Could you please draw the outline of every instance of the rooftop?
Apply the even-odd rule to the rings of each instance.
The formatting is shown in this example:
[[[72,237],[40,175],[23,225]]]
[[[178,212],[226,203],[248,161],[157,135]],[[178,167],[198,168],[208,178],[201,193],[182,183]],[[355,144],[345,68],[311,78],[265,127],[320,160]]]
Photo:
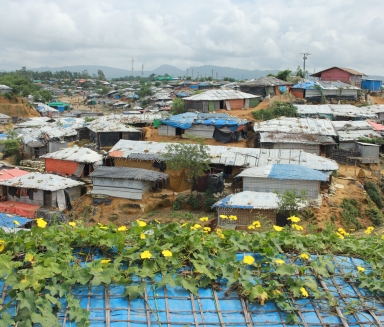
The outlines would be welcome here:
[[[212,207],[220,208],[245,209],[252,209],[273,210],[277,209],[279,205],[279,199],[275,193],[267,192],[260,192],[245,191],[234,194],[232,194],[216,202]]]
[[[72,187],[82,185],[85,183],[80,182],[67,178],[56,175],[50,174],[45,174],[33,172],[26,175],[12,178],[12,179],[1,181],[0,179],[0,185],[10,186],[22,188],[29,188],[38,189],[42,190],[55,191]]]
[[[215,101],[226,100],[243,99],[258,98],[259,96],[254,95],[246,93],[240,91],[225,89],[221,89],[219,90],[210,90],[188,97],[183,98],[183,100],[192,101]]]
[[[260,132],[260,142],[265,143],[290,143],[311,144],[315,145],[320,144],[335,144],[334,139],[330,136],[317,135],[300,133],[290,133],[268,132]]]
[[[297,164],[318,170],[331,171],[339,168],[337,163],[333,160],[312,154],[299,150],[281,150],[253,148],[244,148],[220,146],[214,146],[206,145],[207,149],[211,159],[211,164],[218,164],[227,166],[250,167],[264,166],[275,163],[288,164]],[[141,141],[121,140],[109,151],[109,157],[120,158],[124,158],[132,160],[146,160],[151,161],[163,159],[163,155],[167,152],[167,145],[173,143],[165,143]]]
[[[21,176],[29,174],[29,172],[16,168],[12,169],[4,169],[0,170],[0,180],[7,180],[11,179],[15,177]]]
[[[88,129],[94,132],[136,132],[140,132],[139,130],[127,125],[123,122],[121,121],[120,116],[116,117],[114,115],[110,115],[108,116],[102,116],[85,125],[89,128]]]
[[[262,167],[254,167],[246,169],[239,174],[238,177],[247,177],[270,178],[282,180],[291,180],[322,181],[326,181],[327,177],[326,175],[319,171],[298,165],[294,164],[275,164]]]
[[[40,158],[46,158],[71,161],[85,163],[95,163],[97,162],[102,163],[103,156],[100,154],[90,149],[81,147],[74,146],[50,153],[40,156]]]
[[[334,66],[334,67],[329,68],[315,73],[309,76],[320,77],[321,73],[335,68],[345,71],[351,74],[351,75],[364,76],[369,76],[364,73],[362,73],[350,68],[346,68]]]
[[[254,132],[273,132],[296,133],[300,133],[320,135],[329,136],[335,136],[337,135],[330,120],[326,119],[301,118],[281,117],[279,118],[261,122],[254,122]]]
[[[118,167],[112,167],[100,166],[95,171],[90,174],[90,177],[94,178],[95,177],[103,178],[124,179],[138,180],[147,181],[156,181],[160,179],[167,180],[170,175],[150,170],[138,168]]]
[[[264,76],[266,77],[261,77],[257,79],[248,81],[249,82],[241,83],[240,86],[277,86],[292,85],[292,83],[282,80],[272,76]]]

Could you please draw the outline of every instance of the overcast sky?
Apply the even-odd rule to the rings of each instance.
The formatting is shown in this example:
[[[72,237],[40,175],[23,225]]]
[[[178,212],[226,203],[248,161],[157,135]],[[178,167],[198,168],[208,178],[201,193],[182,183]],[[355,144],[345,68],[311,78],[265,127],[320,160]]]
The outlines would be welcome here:
[[[173,65],[181,69],[207,64],[249,69],[293,69],[302,64],[302,51],[311,53],[307,61],[308,71],[313,72],[333,66],[349,67],[371,75],[384,75],[384,0],[328,0],[316,1],[300,0],[157,0],[56,0],[0,0],[1,15],[0,26],[0,69],[8,70],[19,69],[24,66],[30,69],[44,66],[53,67],[73,65],[101,65],[127,69],[131,69],[131,58],[135,57],[135,70],[140,70],[143,63],[146,71],[164,64]]]

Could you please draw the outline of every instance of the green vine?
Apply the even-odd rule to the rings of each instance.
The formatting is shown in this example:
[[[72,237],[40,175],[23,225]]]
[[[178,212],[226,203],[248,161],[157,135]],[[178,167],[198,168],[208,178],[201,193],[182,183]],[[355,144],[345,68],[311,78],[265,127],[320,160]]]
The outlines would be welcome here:
[[[29,326],[39,323],[43,326],[60,326],[55,313],[63,308],[60,299],[65,298],[67,303],[67,319],[79,326],[89,326],[88,312],[80,307],[79,303],[69,291],[75,285],[100,285],[119,284],[126,285],[125,295],[132,299],[143,296],[144,285],[131,286],[134,275],[148,280],[156,287],[167,285],[180,286],[195,294],[199,288],[217,284],[219,280],[241,296],[260,303],[271,300],[288,313],[292,322],[297,320],[295,310],[290,303],[292,298],[312,297],[325,299],[331,304],[336,302],[330,293],[320,287],[309,274],[313,274],[319,278],[327,278],[335,272],[332,256],[340,254],[364,259],[371,267],[364,273],[364,268],[341,275],[346,280],[354,280],[373,292],[384,292],[383,275],[384,239],[372,233],[373,227],[366,230],[367,238],[358,238],[341,230],[316,234],[305,234],[297,223],[299,218],[291,219],[292,227],[279,228],[275,226],[272,231],[260,232],[260,223],[253,223],[253,231],[248,233],[234,230],[221,230],[211,231],[209,227],[200,226],[209,218],[203,217],[199,223],[183,224],[176,223],[162,224],[156,221],[148,224],[142,221],[133,222],[129,228],[123,226],[118,228],[114,225],[86,227],[80,222],[46,227],[42,219],[32,229],[8,234],[0,229],[0,274],[8,288],[8,296],[19,303],[14,317],[6,312],[9,303],[4,303],[0,313],[0,326],[8,326],[20,321],[19,326]],[[245,253],[243,261],[235,259],[238,252]],[[102,259],[94,259],[95,252],[103,253]],[[160,274],[162,279],[154,278]]]

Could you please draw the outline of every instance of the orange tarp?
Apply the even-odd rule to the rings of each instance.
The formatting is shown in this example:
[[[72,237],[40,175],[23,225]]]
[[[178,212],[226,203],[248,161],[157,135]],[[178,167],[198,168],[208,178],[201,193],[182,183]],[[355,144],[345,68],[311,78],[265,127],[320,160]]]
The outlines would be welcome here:
[[[0,202],[0,212],[13,214],[28,218],[35,218],[35,213],[41,206],[38,205],[19,202],[11,201],[6,201],[4,202]]]

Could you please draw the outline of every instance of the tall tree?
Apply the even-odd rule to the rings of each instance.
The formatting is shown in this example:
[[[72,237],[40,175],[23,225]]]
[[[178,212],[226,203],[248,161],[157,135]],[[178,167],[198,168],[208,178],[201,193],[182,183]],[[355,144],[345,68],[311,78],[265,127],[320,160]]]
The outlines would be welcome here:
[[[106,79],[106,78],[102,70],[98,70],[97,74],[97,78],[100,80],[101,80],[105,81]]]

